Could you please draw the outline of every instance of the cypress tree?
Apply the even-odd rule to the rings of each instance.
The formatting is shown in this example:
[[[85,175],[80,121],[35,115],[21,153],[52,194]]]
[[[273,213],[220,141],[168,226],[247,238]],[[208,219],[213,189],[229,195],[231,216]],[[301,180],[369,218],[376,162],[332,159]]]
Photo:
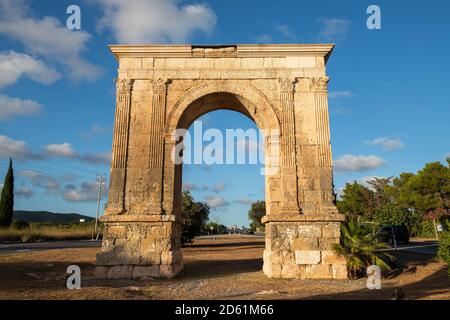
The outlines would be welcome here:
[[[5,179],[1,195],[0,202],[0,227],[8,227],[11,225],[13,217],[14,197],[14,178],[12,164],[12,159],[10,159],[9,166]]]

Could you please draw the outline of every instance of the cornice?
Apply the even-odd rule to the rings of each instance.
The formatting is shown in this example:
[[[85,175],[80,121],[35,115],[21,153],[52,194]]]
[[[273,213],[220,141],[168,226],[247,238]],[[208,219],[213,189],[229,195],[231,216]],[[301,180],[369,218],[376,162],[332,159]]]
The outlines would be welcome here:
[[[327,61],[334,48],[334,44],[239,44],[237,45],[109,45],[110,49],[117,59],[124,57],[150,57],[181,58],[204,57],[277,57],[300,56],[315,56],[324,57]]]

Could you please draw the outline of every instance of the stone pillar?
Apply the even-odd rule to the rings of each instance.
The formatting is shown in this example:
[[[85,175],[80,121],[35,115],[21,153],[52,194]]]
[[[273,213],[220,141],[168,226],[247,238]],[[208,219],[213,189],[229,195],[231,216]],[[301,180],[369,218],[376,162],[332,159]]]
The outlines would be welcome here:
[[[319,190],[320,194],[320,206],[322,211],[337,213],[334,203],[333,180],[332,158],[329,123],[328,98],[328,91],[327,86],[329,79],[328,77],[324,77],[320,78],[310,78],[311,89],[314,94],[314,103],[315,119],[318,155],[318,169],[317,186],[316,190]]]
[[[163,169],[165,156],[164,139],[164,131],[166,107],[166,100],[168,80],[164,79],[154,79],[152,82],[152,89],[151,122],[152,124],[149,137],[149,148],[148,163],[150,176],[149,203],[149,214],[159,215],[163,214],[162,210],[163,196]]]
[[[281,122],[281,171],[282,197],[281,210],[287,214],[300,214],[301,211],[299,207],[298,198],[297,158],[296,155],[296,139],[294,105],[294,88],[295,80],[288,78],[279,79],[279,91]]]
[[[339,225],[343,218],[337,215],[319,215],[313,218],[303,215],[299,218],[277,216],[273,217],[267,216],[264,218],[266,237],[265,241],[266,245],[263,258],[264,260],[263,270],[266,275],[272,278],[319,279],[346,279],[347,275],[346,263],[345,259],[337,256],[334,252],[332,248],[334,244],[339,242],[340,232]]]
[[[116,117],[115,147],[113,152],[112,173],[118,167],[123,169],[123,174],[118,176],[121,180],[111,180],[113,190],[121,191],[119,206],[122,210],[120,215],[107,214],[102,219],[104,226],[102,249],[97,256],[96,276],[102,278],[138,278],[173,277],[183,269],[183,261],[180,249],[181,225],[180,215],[170,211],[163,210],[164,199],[163,194],[173,194],[174,184],[170,175],[164,176],[164,166],[173,168],[173,163],[168,163],[172,158],[165,155],[172,144],[169,140],[166,145],[164,125],[165,121],[167,86],[168,81],[160,79],[151,81],[152,92],[150,121],[148,161],[147,167],[149,171],[149,175],[142,175],[148,185],[148,201],[143,209],[136,209],[132,207],[125,213],[123,201],[126,178],[126,157],[127,135],[123,136],[129,129],[130,123],[129,116],[131,104],[130,96],[124,97],[122,91],[118,91],[118,111]],[[130,154],[131,157],[143,156],[140,154]],[[110,207],[118,202],[113,199]],[[135,121],[145,121],[137,117]],[[128,197],[134,197],[131,192]]]
[[[294,101],[292,97],[294,90],[294,81],[280,80],[280,106],[282,133],[282,159],[281,163],[282,183],[282,202],[298,206],[298,202],[288,201],[293,194],[297,195],[301,183],[303,191],[307,185],[307,191],[311,198],[321,200],[314,201],[314,210],[304,214],[299,210],[285,210],[286,205],[282,205],[281,209],[277,212],[272,212],[264,217],[266,242],[263,271],[268,276],[274,278],[321,279],[343,279],[347,278],[346,260],[334,254],[333,245],[340,242],[340,222],[344,220],[343,216],[338,214],[330,196],[332,192],[332,171],[326,84],[328,78],[318,78],[311,80],[311,92],[307,92],[313,100],[306,97],[302,101],[302,115],[308,119],[314,119],[316,131],[317,140],[305,140],[302,146],[292,133],[299,131],[307,135],[305,128],[295,128],[296,122],[294,116]],[[311,152],[310,159],[315,158],[312,163],[303,163],[296,159],[306,159],[306,157],[297,157],[296,150],[303,148]],[[315,183],[303,183],[298,175],[298,171],[307,172],[307,178]],[[311,151],[318,150],[317,154]]]
[[[169,278],[173,277],[183,269],[183,261],[180,246],[181,224],[179,219],[172,215],[128,215],[103,216],[104,227],[101,253],[97,253],[95,277],[102,278]]]
[[[111,168],[110,171],[110,183],[108,199],[108,207],[105,214],[122,214],[125,210],[125,202],[126,167],[128,152],[128,143],[130,120],[131,95],[133,80],[127,79],[120,79],[116,81],[117,90],[116,93],[116,107],[114,128],[112,154]]]

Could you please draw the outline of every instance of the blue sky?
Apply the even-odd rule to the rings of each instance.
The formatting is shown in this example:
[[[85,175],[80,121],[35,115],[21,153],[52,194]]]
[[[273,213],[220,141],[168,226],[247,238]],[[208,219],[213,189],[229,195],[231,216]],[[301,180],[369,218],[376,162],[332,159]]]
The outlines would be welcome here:
[[[377,176],[392,176],[404,171],[416,171],[429,161],[443,161],[450,152],[449,126],[450,108],[448,96],[450,80],[450,64],[447,57],[450,49],[450,35],[448,21],[449,1],[278,1],[264,3],[260,1],[128,1],[106,0],[64,1],[0,1],[0,174],[5,174],[8,155],[14,156],[16,175],[16,209],[60,211],[94,215],[96,194],[95,183],[96,173],[108,173],[115,99],[114,82],[118,65],[106,46],[112,43],[228,43],[336,43],[336,48],[329,61],[327,71],[330,76],[330,117],[336,188],[342,188],[346,182]],[[249,202],[264,198],[264,180],[257,165],[214,166],[210,167],[191,165],[184,168],[183,181],[198,200],[208,201],[212,207],[211,217],[227,225],[246,225]],[[254,124],[244,116],[230,111],[217,111],[203,116],[204,127],[224,129],[229,128],[254,128]],[[81,31],[70,31],[65,27],[67,6],[75,4],[81,8]],[[370,30],[366,27],[367,7],[375,3],[382,9],[382,30]]]

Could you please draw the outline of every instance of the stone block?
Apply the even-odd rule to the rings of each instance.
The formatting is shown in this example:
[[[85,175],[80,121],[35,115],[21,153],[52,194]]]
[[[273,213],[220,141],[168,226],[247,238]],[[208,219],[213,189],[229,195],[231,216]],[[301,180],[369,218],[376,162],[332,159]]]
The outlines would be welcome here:
[[[104,279],[108,278],[108,275],[109,267],[105,266],[96,266],[95,270],[94,271],[94,278],[100,279]]]
[[[142,67],[142,59],[140,58],[122,58],[121,60],[120,58],[119,68],[124,70],[133,69],[141,69]]]
[[[283,264],[282,267],[281,274],[282,278],[293,279],[305,279],[306,277],[306,270],[304,266],[302,266],[294,264]]]
[[[170,69],[183,69],[187,67],[186,64],[186,59],[182,58],[167,58],[165,62],[165,68]]]
[[[158,265],[152,265],[150,266],[136,266],[133,268],[132,277],[134,279],[156,278],[160,277],[160,266]]]
[[[178,263],[182,261],[182,256],[180,251],[166,251],[161,253],[161,264],[164,265],[168,265]]]
[[[172,278],[176,276],[182,269],[182,265],[180,264],[174,264],[170,265],[161,265],[160,268],[160,277],[167,278]]]
[[[336,238],[340,237],[340,224],[338,223],[331,223],[323,226],[322,233],[322,237],[329,238]]]
[[[340,240],[338,239],[340,238],[325,238],[321,237],[323,238],[319,238],[319,249],[323,251],[324,250],[332,250],[333,248],[334,244],[338,244]]]
[[[321,237],[321,227],[317,225],[301,225],[297,227],[298,233],[298,237],[313,237],[317,238]]]
[[[316,57],[314,56],[310,56],[312,57],[300,57],[299,66],[301,68],[315,68],[316,66]]]
[[[346,264],[336,264],[332,265],[332,275],[333,279],[342,279],[340,280],[348,279],[348,275],[347,268]]]
[[[346,264],[346,260],[344,257],[340,256],[333,251],[331,250],[323,250],[322,253],[322,259],[323,263],[336,265],[339,264]]]
[[[113,266],[109,268],[108,277],[108,278],[113,279],[124,279],[131,278],[133,269],[133,266],[129,265],[125,266]]]
[[[282,265],[280,264],[275,264],[267,263],[265,262],[263,266],[263,271],[268,277],[273,278],[281,278],[282,276]]]
[[[150,58],[146,57],[147,58],[142,58],[142,68],[145,69],[152,69],[154,66],[154,58]]]
[[[319,264],[315,265],[307,265],[306,268],[306,278],[309,279],[330,279],[333,277],[332,270],[332,266],[327,264]]]
[[[299,251],[295,251],[295,257],[297,266],[298,265],[316,265],[320,263],[322,258],[321,257],[321,252],[317,250],[301,250],[303,251],[297,250]]]
[[[291,249],[295,251],[312,250],[318,250],[319,248],[318,239],[316,238],[295,238],[294,240],[293,238],[291,245]]]

